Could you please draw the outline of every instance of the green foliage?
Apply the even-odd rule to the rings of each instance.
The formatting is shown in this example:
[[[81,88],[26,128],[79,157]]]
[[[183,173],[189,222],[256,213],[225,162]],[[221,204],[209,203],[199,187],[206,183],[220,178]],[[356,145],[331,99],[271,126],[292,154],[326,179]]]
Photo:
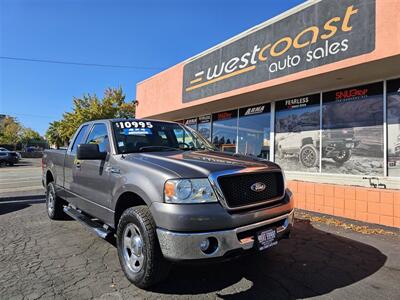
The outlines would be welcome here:
[[[27,144],[34,141],[43,141],[43,139],[38,132],[30,128],[23,128],[21,132],[20,138],[20,142],[23,144]]]
[[[20,140],[20,135],[22,130],[22,126],[17,122],[15,118],[8,116],[1,120],[0,125],[0,143],[5,144],[17,144]]]
[[[71,112],[64,113],[62,120],[50,123],[49,128],[46,133],[46,137],[50,143],[56,145],[57,147],[67,144],[80,125],[84,122],[101,119],[134,117],[136,105],[133,101],[129,102],[125,102],[126,97],[121,88],[109,88],[104,91],[104,96],[101,100],[95,95],[86,94],[79,98],[73,98],[73,108]]]
[[[8,144],[15,145],[19,143],[26,144],[32,141],[43,141],[43,139],[39,133],[30,128],[25,128],[13,117],[8,116],[0,121],[0,144]]]

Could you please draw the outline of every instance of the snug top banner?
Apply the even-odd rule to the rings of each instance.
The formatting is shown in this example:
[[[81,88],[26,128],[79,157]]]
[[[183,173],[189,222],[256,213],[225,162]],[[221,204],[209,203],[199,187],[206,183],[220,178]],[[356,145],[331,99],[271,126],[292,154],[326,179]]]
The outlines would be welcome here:
[[[375,0],[322,0],[287,17],[264,27],[233,42],[185,64],[184,68],[182,97],[183,102],[187,102],[273,79],[338,61],[370,52],[375,49]]]

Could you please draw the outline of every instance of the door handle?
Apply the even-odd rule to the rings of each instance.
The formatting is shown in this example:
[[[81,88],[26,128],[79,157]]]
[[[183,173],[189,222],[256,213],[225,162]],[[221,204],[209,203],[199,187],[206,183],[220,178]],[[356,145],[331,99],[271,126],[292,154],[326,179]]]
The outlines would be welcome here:
[[[75,163],[76,168],[80,169],[81,167],[81,163],[80,162],[76,162],[76,165]]]

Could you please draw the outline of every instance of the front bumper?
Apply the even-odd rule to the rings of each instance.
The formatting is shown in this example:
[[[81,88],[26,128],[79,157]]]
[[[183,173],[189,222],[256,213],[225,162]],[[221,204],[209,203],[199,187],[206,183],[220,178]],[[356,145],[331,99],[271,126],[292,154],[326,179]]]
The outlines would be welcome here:
[[[294,217],[294,209],[291,212],[269,219],[256,223],[228,230],[224,230],[198,233],[189,233],[175,232],[159,228],[157,228],[157,233],[163,255],[167,258],[173,260],[194,260],[223,257],[229,252],[236,250],[247,250],[252,249],[255,243],[254,238],[254,231],[261,228],[276,227],[279,238],[288,233],[293,225]],[[200,248],[200,243],[207,238],[215,238],[218,242],[217,247],[212,253],[208,254],[204,253]]]

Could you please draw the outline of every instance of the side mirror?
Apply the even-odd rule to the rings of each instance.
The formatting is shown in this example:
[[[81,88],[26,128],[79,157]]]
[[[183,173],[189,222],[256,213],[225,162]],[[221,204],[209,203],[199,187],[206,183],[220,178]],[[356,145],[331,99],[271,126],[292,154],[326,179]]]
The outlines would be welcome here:
[[[105,160],[106,156],[107,156],[107,152],[100,152],[99,149],[99,145],[97,144],[80,144],[78,145],[77,154],[77,159],[82,160]]]

